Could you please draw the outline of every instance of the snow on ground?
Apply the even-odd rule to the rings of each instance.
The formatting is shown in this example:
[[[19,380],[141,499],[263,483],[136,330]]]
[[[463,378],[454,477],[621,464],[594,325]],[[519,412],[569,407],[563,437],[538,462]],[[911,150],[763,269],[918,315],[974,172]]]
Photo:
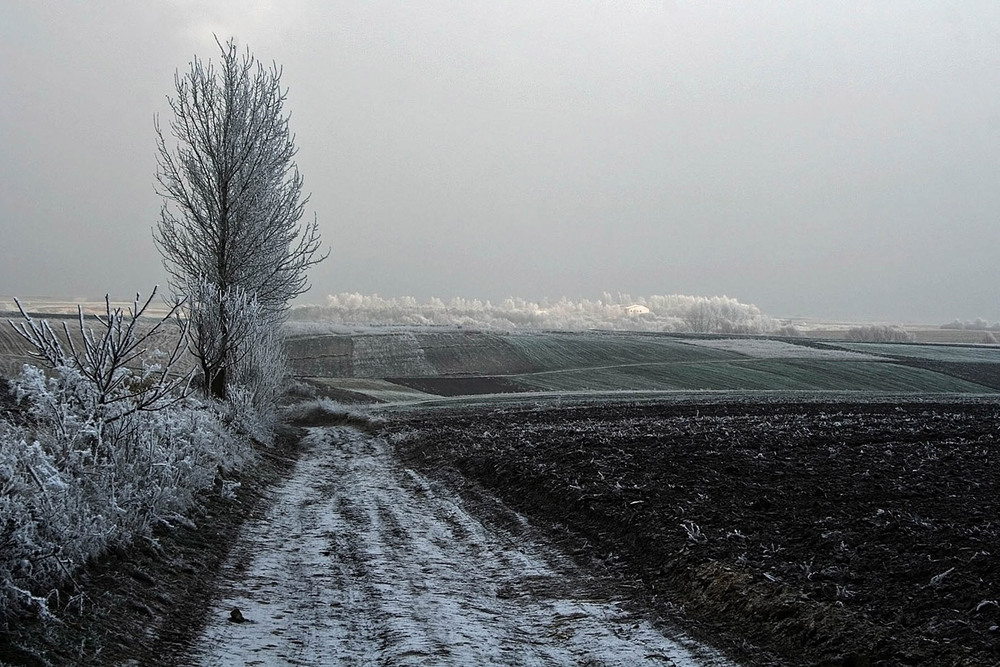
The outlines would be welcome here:
[[[275,491],[272,505],[265,517],[249,521],[229,558],[208,625],[192,650],[192,663],[206,665],[432,664],[437,665],[501,664],[506,665],[729,665],[720,655],[682,636],[667,638],[645,620],[624,610],[551,548],[482,523],[465,512],[460,499],[396,463],[387,442],[346,428],[311,428],[293,475]],[[230,622],[232,609],[238,608],[247,622]]]
[[[737,339],[698,339],[682,340],[687,344],[723,350],[746,355],[750,357],[762,359],[802,359],[874,361],[882,358],[874,355],[844,350],[823,349],[776,340],[752,338],[741,338]]]

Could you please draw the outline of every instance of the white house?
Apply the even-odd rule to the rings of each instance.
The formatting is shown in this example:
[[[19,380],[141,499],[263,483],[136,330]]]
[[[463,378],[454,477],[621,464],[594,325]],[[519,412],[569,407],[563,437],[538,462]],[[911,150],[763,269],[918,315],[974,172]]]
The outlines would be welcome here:
[[[651,312],[649,308],[643,305],[637,304],[633,304],[624,307],[624,313],[631,316],[647,314]]]

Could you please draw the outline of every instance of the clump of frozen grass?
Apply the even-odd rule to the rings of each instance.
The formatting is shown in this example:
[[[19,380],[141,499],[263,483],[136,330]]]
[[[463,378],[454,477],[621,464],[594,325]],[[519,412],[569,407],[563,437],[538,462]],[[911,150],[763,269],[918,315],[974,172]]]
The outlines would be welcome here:
[[[345,417],[349,408],[338,402],[324,397],[316,397],[297,402],[284,408],[281,413],[282,419],[291,422],[300,422],[316,415],[320,415],[332,417]]]
[[[376,417],[361,409],[352,406],[348,406],[326,397],[321,397],[298,402],[283,409],[281,415],[283,421],[298,426],[327,426],[341,424],[369,427],[381,422],[380,418]]]
[[[304,381],[291,378],[286,384],[284,398],[288,400],[316,398],[318,394],[316,387]]]

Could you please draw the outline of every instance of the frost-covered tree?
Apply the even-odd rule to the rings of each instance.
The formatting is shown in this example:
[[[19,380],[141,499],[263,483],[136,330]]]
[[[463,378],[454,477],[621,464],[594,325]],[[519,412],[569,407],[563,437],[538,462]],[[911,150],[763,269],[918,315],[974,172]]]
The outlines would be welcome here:
[[[199,325],[189,328],[192,348],[202,367],[206,392],[225,399],[230,370],[246,356],[247,343],[260,336],[259,326],[278,331],[291,299],[307,290],[306,269],[326,257],[318,252],[321,244],[316,220],[300,225],[308,197],[302,194],[303,180],[294,161],[297,150],[283,107],[288,93],[280,85],[281,69],[274,65],[266,69],[248,50],[241,52],[232,39],[221,47],[219,67],[195,57],[186,73],[175,73],[175,96],[168,99],[173,114],[167,139],[158,120],[155,124],[158,150],[157,191],[165,199],[154,235],[176,296],[187,298],[188,317]],[[246,327],[249,303],[258,327]]]

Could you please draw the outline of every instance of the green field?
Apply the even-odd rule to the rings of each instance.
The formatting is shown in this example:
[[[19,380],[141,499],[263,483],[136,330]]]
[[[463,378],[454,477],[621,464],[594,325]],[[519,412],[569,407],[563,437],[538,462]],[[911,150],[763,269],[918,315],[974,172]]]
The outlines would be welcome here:
[[[555,333],[515,334],[509,336],[510,344],[528,361],[536,372],[573,369],[672,363],[686,363],[724,361],[742,359],[743,355],[729,351],[689,345],[682,338],[646,334],[610,333],[589,333]]]
[[[877,355],[902,357],[940,362],[983,363],[995,363],[1000,364],[1000,347],[975,345],[971,346],[916,344],[859,343],[838,343],[838,347],[853,351],[862,352]]]
[[[557,391],[594,390],[701,390],[872,391],[936,393],[941,392],[980,393],[988,390],[983,386],[939,373],[891,363],[846,361],[830,361],[736,360],[727,362],[652,364],[607,368],[591,368],[526,375],[517,377],[519,382],[542,390]]]
[[[426,329],[402,333],[338,335],[332,346],[339,360],[336,373],[315,373],[316,363],[302,359],[298,374],[323,377],[324,384],[365,394],[374,401],[421,400],[432,394],[451,397],[474,393],[547,392],[566,393],[636,391],[650,392],[734,391],[852,392],[922,394],[946,393],[989,394],[998,393],[963,370],[996,361],[1000,371],[1000,347],[837,343],[820,346],[760,338],[687,337],[676,335],[613,332],[556,332],[504,333]],[[369,390],[351,377],[391,380]],[[948,369],[930,367],[941,361],[948,361]],[[390,388],[399,385],[399,394]]]

